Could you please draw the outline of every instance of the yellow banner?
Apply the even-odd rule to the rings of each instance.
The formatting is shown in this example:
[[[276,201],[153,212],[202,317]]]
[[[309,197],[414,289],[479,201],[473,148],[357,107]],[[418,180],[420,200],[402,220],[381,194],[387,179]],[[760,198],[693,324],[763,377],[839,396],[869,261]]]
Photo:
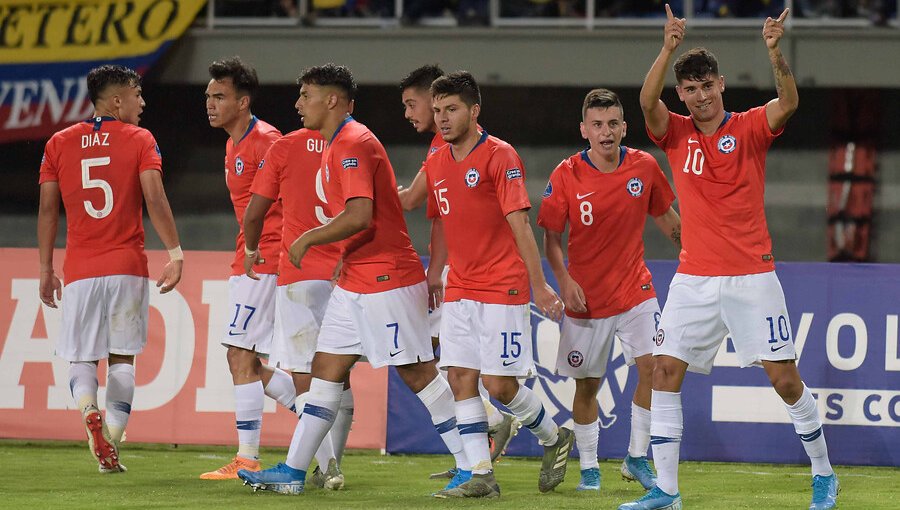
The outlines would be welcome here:
[[[0,0],[0,64],[13,64],[86,61],[131,57],[153,53],[165,42],[176,39],[187,29],[206,2],[201,0]]]

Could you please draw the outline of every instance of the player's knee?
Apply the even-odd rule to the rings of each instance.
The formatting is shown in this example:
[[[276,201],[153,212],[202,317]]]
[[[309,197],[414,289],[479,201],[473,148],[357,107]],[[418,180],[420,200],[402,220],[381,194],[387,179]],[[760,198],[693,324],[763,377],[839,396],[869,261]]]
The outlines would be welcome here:
[[[518,392],[519,386],[515,378],[503,377],[484,377],[483,380],[484,385],[491,397],[501,402],[506,404],[512,401]]]
[[[575,399],[585,401],[594,400],[599,390],[600,384],[600,378],[584,378],[582,379],[576,379],[576,384]]]
[[[802,380],[798,377],[793,377],[792,374],[778,374],[770,378],[772,385],[776,392],[785,402],[792,403],[796,402],[802,395],[803,391],[803,385]]]
[[[236,379],[242,379],[258,377],[259,373],[260,364],[255,352],[235,347],[229,346],[227,353],[227,359],[232,376]]]
[[[655,366],[652,371],[652,385],[654,389],[665,391],[679,391],[680,387],[680,383],[687,365],[683,362],[674,358],[666,356],[661,356],[656,358]]]
[[[434,365],[429,363],[416,363],[397,367],[397,371],[403,381],[412,391],[417,393],[426,387],[437,375]]]

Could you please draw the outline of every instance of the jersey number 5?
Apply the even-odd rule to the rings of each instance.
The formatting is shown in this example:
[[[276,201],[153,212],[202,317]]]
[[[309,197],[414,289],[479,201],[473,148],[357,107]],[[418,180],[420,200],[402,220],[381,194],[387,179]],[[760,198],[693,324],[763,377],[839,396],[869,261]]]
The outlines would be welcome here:
[[[81,172],[83,189],[97,188],[103,191],[104,197],[104,204],[102,209],[96,209],[91,201],[84,200],[84,207],[87,213],[92,217],[100,219],[109,215],[113,207],[113,194],[112,189],[109,183],[102,179],[91,179],[90,172],[92,167],[105,166],[110,165],[110,157],[91,158],[81,160]]]

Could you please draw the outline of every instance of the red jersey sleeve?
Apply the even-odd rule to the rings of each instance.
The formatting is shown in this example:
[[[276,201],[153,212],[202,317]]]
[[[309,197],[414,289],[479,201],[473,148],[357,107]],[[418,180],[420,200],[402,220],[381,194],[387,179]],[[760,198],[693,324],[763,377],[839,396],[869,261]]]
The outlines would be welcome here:
[[[139,172],[150,170],[162,171],[162,159],[160,150],[156,141],[152,134],[147,130],[142,129],[137,133],[141,140],[141,151],[139,167]]]
[[[672,133],[681,128],[685,120],[690,121],[689,117],[682,116],[670,111],[669,112],[669,123],[665,134],[660,138],[656,138],[645,123],[645,128],[648,136],[661,150],[666,150],[669,145],[675,137]]]
[[[651,171],[652,173],[652,179],[651,192],[649,204],[649,214],[654,217],[660,216],[666,213],[674,201],[674,193],[665,175],[655,160],[649,158],[648,164],[653,167]]]
[[[375,172],[379,166],[378,157],[369,144],[369,140],[364,139],[350,143],[341,143],[334,146],[331,160],[342,167],[338,169],[333,169],[341,172],[340,179],[344,203],[353,198],[365,198],[374,199],[374,180]]]
[[[286,165],[286,156],[288,152],[288,139],[282,138],[271,145],[263,157],[260,161],[260,165],[254,178],[250,191],[252,193],[274,201],[279,197],[280,189],[281,176]]]
[[[774,140],[784,132],[784,125],[773,133],[768,124],[768,120],[766,114],[766,106],[760,106],[755,108],[748,110],[746,114],[749,119],[749,124],[752,136],[758,144],[763,147],[768,148]]]
[[[551,174],[548,184],[542,196],[542,200],[537,220],[537,224],[546,230],[562,233],[565,229],[568,217],[568,203],[563,174],[568,165],[568,160],[563,160]]]
[[[434,219],[440,217],[439,210],[434,191],[432,180],[428,174],[428,162],[432,159],[430,158],[424,162],[420,171],[423,172],[426,182],[426,217],[429,219]]]
[[[495,186],[498,201],[504,216],[512,212],[525,209],[530,209],[531,205],[529,200],[525,183],[525,172],[523,163],[513,148],[508,145],[498,145],[491,159],[488,171]]]
[[[59,179],[56,152],[56,148],[58,136],[53,136],[47,143],[42,157],[39,176],[39,184],[46,182],[57,182]]]

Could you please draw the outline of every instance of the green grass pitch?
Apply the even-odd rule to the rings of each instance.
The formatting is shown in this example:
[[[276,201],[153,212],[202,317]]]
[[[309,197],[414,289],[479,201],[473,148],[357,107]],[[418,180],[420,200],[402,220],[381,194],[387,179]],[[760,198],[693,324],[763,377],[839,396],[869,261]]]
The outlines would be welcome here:
[[[448,508],[537,509],[615,509],[621,503],[641,496],[639,485],[621,480],[618,461],[601,462],[602,492],[587,494],[575,492],[579,477],[577,460],[570,460],[566,480],[553,493],[541,494],[537,491],[538,459],[504,458],[495,468],[503,496],[498,500],[437,501],[429,495],[442,487],[441,481],[429,480],[427,474],[450,468],[451,457],[434,455],[405,455],[383,456],[371,451],[349,451],[344,461],[347,489],[337,492],[309,488],[304,495],[294,497],[264,492],[254,493],[238,481],[199,481],[199,473],[217,468],[232,458],[234,447],[220,447],[123,444],[121,456],[129,471],[123,474],[100,475],[84,443],[0,441],[0,508],[171,508],[232,510],[241,508],[390,509]],[[800,466],[684,462],[680,471],[680,483],[686,509],[800,509],[808,506],[811,493],[808,467]],[[900,472],[897,468],[837,467],[842,487],[837,507],[845,509],[900,509]],[[263,465],[268,467],[284,459],[285,449],[263,449]]]

